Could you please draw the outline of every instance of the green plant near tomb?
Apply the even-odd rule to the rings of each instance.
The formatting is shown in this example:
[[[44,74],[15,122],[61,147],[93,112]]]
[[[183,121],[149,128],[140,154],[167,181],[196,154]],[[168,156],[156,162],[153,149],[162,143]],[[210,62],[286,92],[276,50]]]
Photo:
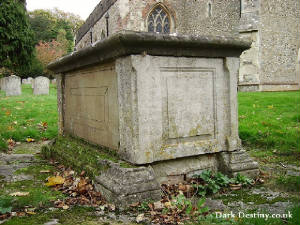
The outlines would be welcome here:
[[[240,184],[244,186],[251,185],[253,182],[253,180],[245,176],[240,174],[239,172],[235,177],[230,180],[230,183],[236,184]]]
[[[201,196],[205,196],[211,194],[215,194],[221,190],[222,188],[226,188],[231,184],[239,184],[243,186],[247,186],[252,184],[253,180],[249,178],[238,173],[234,178],[229,178],[228,176],[221,173],[220,172],[214,173],[210,170],[204,170],[201,174],[193,176],[197,181],[197,183],[192,185],[197,191],[197,195]]]
[[[0,196],[0,214],[10,213],[12,209],[12,197],[6,196]]]

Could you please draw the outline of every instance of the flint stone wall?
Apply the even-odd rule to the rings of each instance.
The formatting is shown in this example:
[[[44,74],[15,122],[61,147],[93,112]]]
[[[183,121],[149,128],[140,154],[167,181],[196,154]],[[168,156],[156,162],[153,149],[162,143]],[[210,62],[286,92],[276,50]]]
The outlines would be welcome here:
[[[150,0],[102,0],[96,7],[84,24],[79,30],[76,36],[76,46],[77,50],[81,49],[90,45],[91,35],[90,31],[92,31],[92,37],[93,43],[107,37],[107,28],[105,15],[109,14],[108,25],[108,30],[109,36],[122,30],[141,31],[147,31],[147,22],[148,15],[154,6],[160,2],[168,8],[172,21],[171,26],[171,33],[195,35],[220,35],[233,36],[238,34],[238,30],[236,28],[239,23],[239,0],[221,0],[207,1],[199,0],[195,1],[185,0],[166,0],[162,1]],[[211,4],[212,10],[211,17],[208,13],[209,3]]]
[[[22,94],[21,85],[21,78],[17,76],[13,75],[5,78],[6,83],[5,88],[6,96],[18,96]]]
[[[46,77],[39,76],[41,77],[36,77],[34,80],[34,87],[33,94],[36,95],[49,95],[49,90],[50,80]]]
[[[253,42],[252,49],[241,56],[241,72],[239,76],[239,81],[240,85],[239,90],[244,91],[257,91],[298,90],[300,83],[295,68],[295,61],[297,57],[297,51],[300,46],[300,33],[299,29],[300,21],[300,2],[293,0],[280,1],[276,0],[260,1],[262,0],[217,0],[211,1],[197,0],[193,1],[189,0],[102,0],[97,6],[86,22],[79,30],[76,36],[76,45],[77,51],[107,37],[107,31],[111,35],[122,30],[143,31],[147,31],[147,19],[154,6],[160,3],[166,8],[170,16],[171,24],[171,33],[191,35],[220,35],[233,36],[240,33],[242,37],[250,38]],[[105,15],[108,15],[108,31]],[[209,8],[212,10],[209,14]]]

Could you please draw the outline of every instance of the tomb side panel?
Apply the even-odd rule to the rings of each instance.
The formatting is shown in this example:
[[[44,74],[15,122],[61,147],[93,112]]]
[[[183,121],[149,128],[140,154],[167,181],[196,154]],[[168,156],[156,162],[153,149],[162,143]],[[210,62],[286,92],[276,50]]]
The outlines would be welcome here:
[[[224,74],[224,68],[223,59],[190,58],[178,57],[136,56],[132,56],[132,65],[137,74],[137,89],[139,148],[133,150],[138,153],[135,160],[137,164],[148,163],[159,161],[198,155],[223,151],[227,151],[226,140],[230,133],[228,126],[230,117],[227,110],[228,104],[228,79]]]
[[[114,64],[108,64],[104,65],[100,65],[77,71],[68,73],[65,78],[65,131],[73,135],[84,139],[89,142],[114,149],[118,149],[119,141],[119,123],[117,91],[117,79]]]

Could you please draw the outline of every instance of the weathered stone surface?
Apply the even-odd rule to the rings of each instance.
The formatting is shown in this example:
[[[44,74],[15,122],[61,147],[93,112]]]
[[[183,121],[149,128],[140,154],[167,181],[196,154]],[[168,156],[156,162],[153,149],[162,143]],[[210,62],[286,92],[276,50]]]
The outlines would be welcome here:
[[[127,169],[111,164],[109,169],[97,178],[96,186],[108,199],[122,205],[134,201],[142,201],[150,197],[159,198],[159,190],[154,175],[161,182],[179,181],[207,169],[217,170],[221,168],[218,155],[222,152],[233,152],[241,149],[241,142],[238,135],[237,83],[239,64],[239,54],[250,46],[249,42],[227,37],[176,36],[124,31],[85,49],[76,52],[49,65],[49,69],[60,73],[57,77],[58,86],[59,120],[60,134],[71,134],[93,143],[114,149],[121,158],[136,165],[151,164],[156,174],[144,167]],[[234,163],[236,159],[228,160],[224,164],[230,173],[235,173],[238,169]],[[242,170],[253,169],[249,163]]]
[[[13,75],[12,76],[6,77],[5,80],[6,84],[5,86],[6,96],[17,96],[22,94],[21,85],[21,78],[17,76]]]
[[[131,56],[117,60],[117,69],[119,89],[120,137],[120,148],[119,153],[125,159],[135,164],[140,164],[204,154],[225,151],[234,151],[240,147],[240,141],[238,137],[236,94],[236,83],[239,59],[235,58],[218,59],[204,58],[158,57],[148,56]],[[219,93],[226,93],[225,96]],[[226,141],[230,140],[230,145]]]
[[[50,81],[47,77],[43,77],[41,76],[34,79],[34,87],[33,94],[36,95],[49,95],[49,87]]]
[[[113,63],[88,68],[74,72],[70,72],[66,74],[64,85],[65,85],[64,93],[65,107],[63,111],[64,115],[64,128],[66,132],[85,139],[93,143],[111,148],[117,150],[119,145],[119,123],[117,75]],[[83,77],[82,74],[86,74]]]
[[[35,84],[34,80],[35,81],[34,77],[31,81],[31,87],[33,90],[34,87],[34,82]]]
[[[31,77],[29,77],[25,79],[22,79],[22,84],[30,84],[31,86],[32,82],[32,79],[34,78]]]
[[[108,201],[112,202],[119,206],[123,207],[127,206],[132,203],[149,199],[156,200],[160,199],[160,187],[159,183],[155,180],[155,175],[151,167],[125,168],[121,168],[119,164],[114,163],[106,161],[102,161],[101,163],[106,165],[111,168],[108,169],[99,176],[95,178],[96,184],[95,183],[96,189],[102,193]]]
[[[213,36],[189,36],[156,34],[143,32],[121,31],[102,41],[97,42],[93,45],[79,51],[74,52],[48,65],[48,69],[53,71],[59,73],[81,68],[88,65],[99,63],[115,59],[122,56],[138,54],[144,54],[160,56],[191,57],[206,57],[210,58],[227,57],[239,57],[242,52],[250,47],[251,42],[237,37]]]
[[[103,39],[107,33],[106,15],[109,14],[108,23],[108,33],[111,35],[122,30],[143,31],[148,32],[147,22],[149,15],[155,6],[159,4],[163,6],[169,16],[170,24],[170,32],[182,35],[233,35],[238,34],[237,28],[239,24],[240,16],[240,0],[227,0],[203,1],[193,1],[171,0],[158,1],[148,0],[102,0],[92,13],[78,32],[76,36],[76,48],[81,49],[91,44],[91,37],[92,35],[92,42]],[[91,35],[91,29],[93,31]]]
[[[219,154],[219,170],[223,171],[226,174],[233,176],[237,175],[239,173],[247,176],[252,178],[256,178],[258,176],[259,172],[259,166],[257,162],[253,161],[253,160],[248,154],[245,150],[237,150],[239,151],[229,152],[223,152]]]
[[[299,29],[300,19],[299,21],[300,2],[293,0],[286,0],[284,5],[282,1],[274,0],[263,1],[259,0],[231,0],[197,1],[167,0],[162,1],[146,0],[141,1],[137,0],[102,0],[96,7],[85,23],[78,31],[76,41],[76,49],[81,49],[92,45],[98,41],[106,38],[114,34],[123,30],[141,31],[148,32],[148,19],[150,14],[157,5],[162,6],[165,10],[170,22],[170,33],[176,35],[221,35],[232,36],[240,34],[242,37],[250,35],[254,43],[253,47],[245,56],[246,60],[242,60],[240,77],[241,86],[240,91],[272,91],[299,90],[300,81],[297,75],[295,78],[295,60],[299,46],[300,34]],[[105,15],[109,15],[108,24]]]
[[[0,87],[2,91],[5,91],[6,87],[6,84],[7,80],[6,79],[8,78],[4,77],[0,79]]]
[[[187,178],[192,178],[192,176],[197,174],[201,174],[203,170],[207,170],[208,169],[214,171],[218,171],[218,163],[217,159],[216,154],[209,154],[205,155],[191,157],[165,161],[154,163],[152,165],[156,177],[159,183],[168,183],[170,184],[183,182]]]
[[[30,175],[20,174],[15,174],[16,171],[22,168],[28,167],[30,164],[36,160],[33,155],[29,154],[0,154],[0,177],[4,178],[0,178],[0,180],[11,182],[26,180],[32,180],[34,176]]]

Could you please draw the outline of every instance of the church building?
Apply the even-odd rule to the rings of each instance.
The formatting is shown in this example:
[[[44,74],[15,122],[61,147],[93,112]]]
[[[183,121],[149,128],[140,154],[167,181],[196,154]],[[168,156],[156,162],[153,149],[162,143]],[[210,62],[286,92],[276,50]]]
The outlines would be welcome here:
[[[223,36],[247,38],[252,40],[252,48],[243,53],[240,60],[239,85],[239,91],[276,91],[299,90],[300,74],[296,72],[300,43],[300,0],[295,0],[101,0],[76,35],[76,42],[75,46],[77,50],[81,49],[102,40],[111,35],[122,30],[127,30],[177,35],[202,35]]]

